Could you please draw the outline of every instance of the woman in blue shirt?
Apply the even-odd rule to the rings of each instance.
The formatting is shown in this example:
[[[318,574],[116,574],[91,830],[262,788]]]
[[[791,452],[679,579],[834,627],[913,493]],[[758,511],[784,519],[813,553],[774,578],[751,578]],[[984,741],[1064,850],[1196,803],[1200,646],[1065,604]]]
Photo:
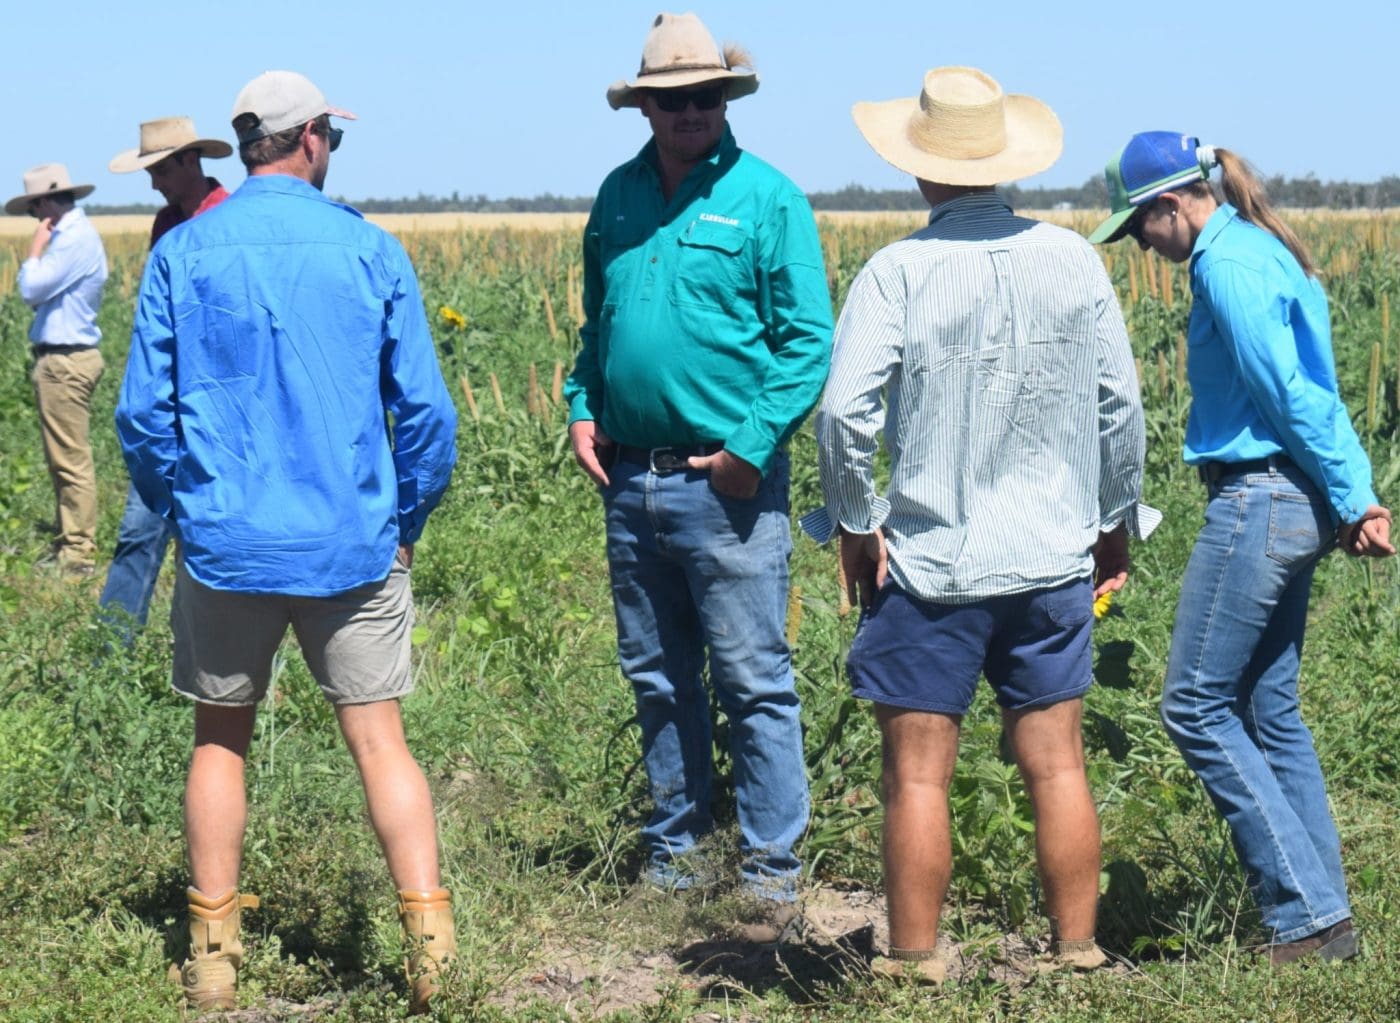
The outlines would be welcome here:
[[[1176,132],[1136,134],[1105,172],[1115,212],[1089,236],[1096,243],[1128,236],[1173,262],[1189,262],[1193,302],[1189,319],[1187,369],[1193,395],[1183,452],[1209,490],[1204,524],[1188,563],[1177,610],[1163,694],[1162,716],[1168,732],[1226,820],[1271,938],[1269,961],[1277,966],[1313,954],[1329,959],[1351,958],[1358,949],[1340,858],[1340,845],[1310,733],[1300,718],[1297,685],[1310,588],[1316,563],[1337,544],[1352,555],[1390,556],[1390,513],[1372,491],[1371,468],[1337,391],[1327,301],[1305,247],[1271,210],[1257,181],[1240,157]],[[1218,200],[1208,180],[1213,167],[1219,167],[1225,202]]]

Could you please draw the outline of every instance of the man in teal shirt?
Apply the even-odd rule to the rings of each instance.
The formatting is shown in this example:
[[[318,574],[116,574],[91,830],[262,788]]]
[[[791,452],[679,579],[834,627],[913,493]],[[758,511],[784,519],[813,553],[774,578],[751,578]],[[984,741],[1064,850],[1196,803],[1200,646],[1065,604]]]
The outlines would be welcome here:
[[[725,120],[727,101],[754,93],[759,81],[737,49],[722,53],[696,16],[661,14],[652,25],[637,79],[608,89],[611,107],[639,107],[654,135],[637,156],[610,173],[599,191],[586,229],[583,346],[566,390],[574,455],[603,495],[622,671],[633,684],[654,811],[642,832],[649,851],[648,880],[677,889],[695,882],[693,849],[711,827],[711,719],[702,673],[706,667],[729,726],[745,888],[765,901],[744,936],[775,941],[794,914],[799,866],[792,848],[806,826],[808,803],[797,698],[785,632],[790,534],[787,513],[788,466],[784,445],[817,400],[828,371],[832,318],[818,236],[809,205],[799,189],[774,169],[738,148]]]

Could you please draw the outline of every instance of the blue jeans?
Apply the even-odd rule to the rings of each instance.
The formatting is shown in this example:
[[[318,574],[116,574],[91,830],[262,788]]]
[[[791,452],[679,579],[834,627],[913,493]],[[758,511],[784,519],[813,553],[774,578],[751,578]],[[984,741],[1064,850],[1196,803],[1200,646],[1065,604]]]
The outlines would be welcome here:
[[[129,646],[134,638],[133,626],[144,627],[157,578],[171,535],[167,521],[147,508],[134,487],[130,486],[113,558],[99,602],[101,608],[120,608],[126,614],[112,613],[107,616],[112,625],[122,633],[125,643]]]
[[[785,633],[791,539],[787,511],[788,474],[786,457],[780,454],[752,500],[738,500],[716,493],[703,472],[652,473],[647,467],[618,461],[603,492],[621,669],[633,686],[654,812],[642,831],[651,859],[650,876],[684,884],[685,876],[668,874],[673,858],[687,854],[711,827],[712,727],[709,700],[702,677],[708,655],[710,683],[728,720],[745,886],[755,894],[779,901],[794,900],[799,863],[791,849],[806,828],[809,806],[797,693]]]
[[[1351,916],[1338,842],[1312,737],[1299,714],[1298,679],[1310,588],[1316,564],[1334,545],[1334,531],[1325,499],[1299,469],[1288,465],[1270,473],[1226,476],[1211,488],[1204,524],[1185,572],[1172,638],[1161,711],[1168,732],[1230,826],[1233,842],[1265,923],[1276,942],[1295,941]]]

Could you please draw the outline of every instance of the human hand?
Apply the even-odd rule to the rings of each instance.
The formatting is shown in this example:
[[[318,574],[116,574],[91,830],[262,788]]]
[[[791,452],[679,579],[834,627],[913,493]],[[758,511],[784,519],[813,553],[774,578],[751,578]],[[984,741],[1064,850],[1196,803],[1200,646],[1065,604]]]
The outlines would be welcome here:
[[[1396,549],[1389,539],[1391,516],[1389,509],[1378,505],[1370,505],[1357,522],[1342,524],[1339,529],[1339,544],[1346,553],[1352,556],[1385,557],[1396,554]]]
[[[1126,583],[1130,562],[1126,524],[1121,524],[1114,529],[1101,533],[1091,552],[1095,563],[1094,584],[1094,596],[1096,600],[1106,594],[1121,590]]]
[[[593,420],[577,420],[569,425],[569,435],[576,460],[585,473],[599,486],[606,486],[610,481],[604,465],[610,463],[614,443]]]
[[[47,217],[40,219],[32,239],[28,258],[35,259],[41,256],[51,239],[54,228],[54,218]]]
[[[847,600],[863,608],[868,608],[879,589],[885,585],[888,572],[887,549],[880,529],[864,534],[851,533],[842,528],[839,539],[839,554],[847,589]]]
[[[397,551],[396,560],[406,569],[411,569],[413,558],[413,554],[414,548],[412,544],[400,544]]]
[[[758,468],[722,449],[714,455],[704,456],[692,456],[687,460],[691,469],[710,472],[710,485],[721,494],[735,499],[750,499],[756,494],[761,478]]]

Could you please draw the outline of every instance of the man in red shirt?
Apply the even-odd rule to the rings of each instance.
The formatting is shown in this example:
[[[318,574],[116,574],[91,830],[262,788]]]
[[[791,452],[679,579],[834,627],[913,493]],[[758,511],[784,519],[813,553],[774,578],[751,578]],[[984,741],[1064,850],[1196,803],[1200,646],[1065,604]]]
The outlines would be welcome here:
[[[215,206],[229,195],[217,179],[204,175],[201,158],[227,158],[233,149],[224,141],[199,138],[190,117],[171,117],[141,123],[139,148],[119,153],[108,165],[114,174],[147,170],[153,187],[168,203],[158,213],[153,224],[150,243],[152,247],[171,228]],[[135,629],[144,626],[159,571],[171,534],[164,519],[148,510],[134,489],[130,487],[112,562],[99,603],[127,646],[134,640]]]

